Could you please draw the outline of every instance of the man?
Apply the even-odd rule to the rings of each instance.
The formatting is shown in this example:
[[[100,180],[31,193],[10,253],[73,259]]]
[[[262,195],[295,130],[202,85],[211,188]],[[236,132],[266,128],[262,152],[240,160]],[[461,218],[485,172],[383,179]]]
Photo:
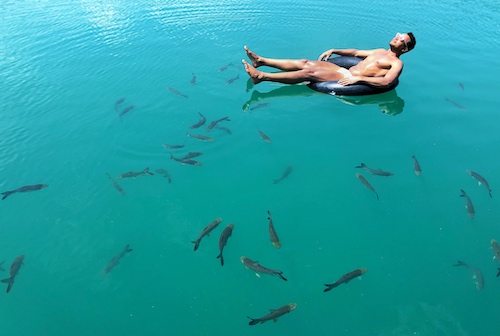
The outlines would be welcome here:
[[[266,81],[278,82],[288,84],[294,84],[307,81],[316,82],[333,81],[337,80],[340,85],[365,84],[382,88],[390,86],[399,76],[402,72],[403,64],[399,57],[414,48],[416,44],[416,40],[412,32],[404,34],[397,33],[389,43],[390,49],[380,49],[367,50],[347,49],[343,50],[331,49],[321,54],[317,61],[303,59],[299,60],[266,58],[258,55],[245,46],[244,48],[252,64],[242,60],[246,71],[254,84]],[[364,59],[349,69],[343,68],[327,61],[332,54],[344,56],[355,56]],[[285,71],[276,73],[263,72],[256,69],[261,66],[269,66]]]

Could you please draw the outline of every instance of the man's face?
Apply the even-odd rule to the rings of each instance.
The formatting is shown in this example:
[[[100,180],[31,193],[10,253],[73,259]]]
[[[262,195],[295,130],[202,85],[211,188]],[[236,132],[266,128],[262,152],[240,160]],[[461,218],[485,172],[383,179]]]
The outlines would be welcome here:
[[[398,32],[391,41],[390,44],[392,46],[403,51],[407,51],[408,49],[408,42],[410,41],[410,37],[406,34],[402,34]]]

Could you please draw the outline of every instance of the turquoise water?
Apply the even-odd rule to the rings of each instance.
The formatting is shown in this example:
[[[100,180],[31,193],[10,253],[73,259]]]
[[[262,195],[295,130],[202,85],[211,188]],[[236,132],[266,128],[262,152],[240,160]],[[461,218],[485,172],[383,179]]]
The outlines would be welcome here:
[[[496,1],[346,2],[333,6],[331,1],[150,1],[4,1],[0,5],[0,190],[5,191],[43,182],[50,187],[36,192],[15,194],[0,202],[0,258],[6,271],[17,255],[27,255],[10,294],[1,289],[0,328],[7,335],[498,335],[500,281],[489,240],[499,239],[500,141],[496,80],[500,74],[499,41],[500,4]],[[414,31],[418,41],[415,50],[401,57],[406,65],[395,94],[405,102],[402,113],[382,112],[376,101],[344,101],[300,87],[287,88],[277,83],[263,83],[252,88],[240,64],[245,44],[267,57],[316,58],[328,48],[385,48],[396,31]],[[185,137],[187,128],[199,120],[198,111],[205,115],[208,122],[228,115],[232,121],[219,124],[231,129],[231,135],[217,128],[208,134],[216,139],[212,144]],[[297,309],[276,322],[249,327],[247,316],[258,317],[288,303],[298,303]],[[247,256],[265,266],[281,270],[288,281],[263,275],[260,279],[240,264],[239,256]],[[202,166],[183,165],[170,159],[170,152],[161,145],[186,143],[184,149],[171,151],[176,156],[200,150]],[[323,294],[324,285],[361,266],[369,269],[363,277]],[[477,292],[469,270],[452,266],[461,259],[483,270],[485,289]],[[219,234],[231,222],[236,226],[224,252],[225,264],[222,268],[217,259]],[[224,222],[193,252],[192,242],[205,226],[219,216]],[[270,244],[267,231],[267,210],[271,211],[283,247],[278,250]],[[128,244],[133,248],[107,276],[102,274],[106,264]],[[353,168],[360,163],[394,172],[394,176],[381,178]],[[490,182],[493,198],[464,171],[468,169],[478,172]],[[467,190],[476,209],[475,219],[468,218],[459,189]],[[118,180],[118,174],[149,168],[156,175]],[[361,172],[377,190],[380,200],[357,180],[354,173]],[[114,102],[126,96],[120,110],[135,103],[136,107],[119,119]],[[414,175],[412,153],[418,157],[423,171],[421,176]],[[279,185],[271,182],[281,176],[288,165],[294,169]],[[160,168],[170,171],[172,184],[154,172]],[[105,173],[109,173],[127,193],[119,194]],[[271,145],[259,138],[258,128],[272,139]],[[189,98],[172,93],[170,86]],[[266,102],[265,107],[244,110]]]

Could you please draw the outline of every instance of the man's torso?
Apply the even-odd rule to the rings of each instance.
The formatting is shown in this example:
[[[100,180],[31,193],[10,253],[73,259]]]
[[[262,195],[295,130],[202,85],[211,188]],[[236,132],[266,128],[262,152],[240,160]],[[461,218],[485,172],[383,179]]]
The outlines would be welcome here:
[[[349,69],[352,75],[356,76],[377,77],[381,77],[385,76],[392,66],[397,62],[402,62],[399,58],[390,56],[386,54],[386,50],[381,49],[376,51],[354,66]]]

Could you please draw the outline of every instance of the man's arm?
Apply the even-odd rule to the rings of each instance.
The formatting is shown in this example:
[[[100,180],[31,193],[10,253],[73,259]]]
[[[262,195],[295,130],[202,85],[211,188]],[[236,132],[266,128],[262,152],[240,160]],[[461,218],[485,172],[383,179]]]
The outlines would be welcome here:
[[[385,50],[383,49],[364,50],[352,49],[329,49],[320,55],[318,59],[320,61],[325,60],[323,61],[327,61],[332,54],[336,54],[342,56],[354,56],[362,58],[365,58],[370,55],[377,51],[381,50]]]
[[[379,77],[355,76],[344,78],[339,80],[338,83],[342,85],[349,85],[357,83],[362,84],[367,84],[376,87],[384,88],[389,86],[398,78],[402,71],[403,63],[399,60],[398,60],[391,63],[391,67],[385,76]]]

